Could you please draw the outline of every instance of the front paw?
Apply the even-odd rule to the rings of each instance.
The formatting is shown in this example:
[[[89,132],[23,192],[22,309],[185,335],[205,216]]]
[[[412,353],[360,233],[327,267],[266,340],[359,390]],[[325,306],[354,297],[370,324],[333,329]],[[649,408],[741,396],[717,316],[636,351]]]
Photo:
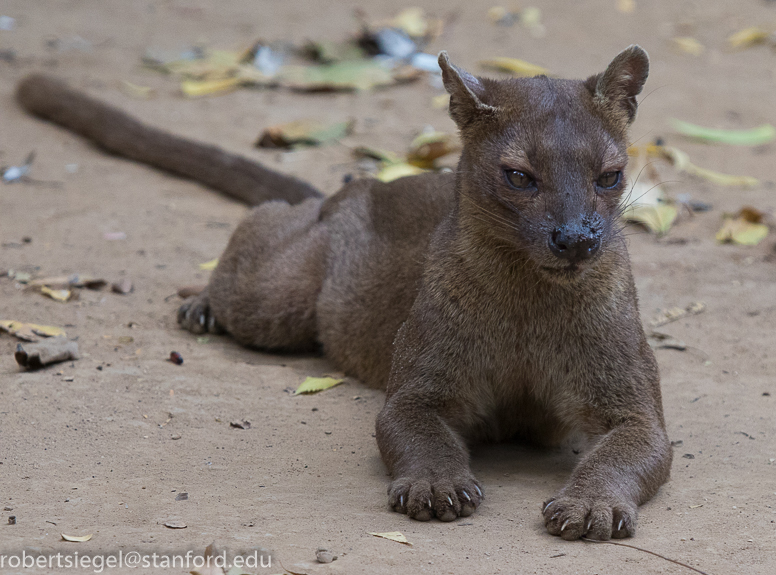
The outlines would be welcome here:
[[[223,330],[216,320],[211,310],[209,298],[207,290],[196,296],[187,299],[180,307],[178,313],[177,320],[181,327],[195,334],[210,333],[216,334],[223,333]]]
[[[396,512],[405,513],[411,518],[422,521],[429,521],[433,516],[442,521],[451,521],[459,517],[465,517],[471,515],[480,504],[484,496],[481,488],[478,483],[471,475],[467,474],[462,476],[438,478],[432,476],[402,477],[395,479],[389,488],[389,505]]]
[[[601,540],[630,537],[635,534],[637,517],[637,507],[617,496],[608,496],[604,493],[593,495],[561,493],[545,502],[542,509],[545,525],[549,533],[567,540],[575,540],[584,536],[592,539]]]

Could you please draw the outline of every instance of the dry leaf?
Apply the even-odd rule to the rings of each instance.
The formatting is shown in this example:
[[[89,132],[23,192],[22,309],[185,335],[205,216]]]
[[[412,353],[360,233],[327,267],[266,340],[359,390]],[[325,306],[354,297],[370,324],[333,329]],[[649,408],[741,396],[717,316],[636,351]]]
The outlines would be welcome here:
[[[338,379],[330,377],[307,377],[301,385],[296,390],[293,395],[316,393],[330,388],[343,383],[344,379]]]
[[[767,225],[763,223],[764,213],[750,207],[744,207],[733,217],[725,217],[722,228],[716,233],[716,239],[721,242],[730,242],[742,245],[758,245],[767,235],[769,230]]]
[[[219,262],[219,258],[215,258],[215,259],[199,264],[199,269],[202,270],[206,271],[210,271],[214,270],[217,266]]]
[[[207,546],[203,555],[205,559],[205,566],[201,568],[193,570],[189,572],[192,575],[224,575],[223,566],[221,556],[215,546],[214,542]]]
[[[306,146],[314,146],[333,142],[342,138],[351,133],[354,124],[353,120],[329,124],[309,119],[305,119],[269,127],[264,131],[255,144],[256,147],[267,148],[281,148],[288,149]]]
[[[19,322],[12,320],[0,320],[0,330],[5,331],[11,335],[23,340],[33,342],[39,341],[40,337],[66,337],[66,332],[62,329],[57,327]]]
[[[497,57],[480,61],[480,65],[486,68],[494,69],[500,71],[510,73],[515,76],[522,77],[529,77],[549,74],[545,68],[515,58],[501,57]]]
[[[61,534],[62,539],[66,541],[73,542],[84,542],[88,541],[92,538],[92,534],[81,536],[74,536],[65,534]]]
[[[39,278],[28,283],[31,288],[39,288],[43,286],[56,290],[62,290],[74,288],[84,288],[98,290],[107,284],[106,280],[78,274],[72,274],[69,276],[63,276]]]
[[[408,80],[413,79],[411,75],[403,76],[406,72],[400,69],[392,70],[376,60],[356,60],[337,62],[327,65],[305,66],[285,66],[278,72],[277,77],[282,85],[295,89],[308,91],[367,90],[377,87],[394,84],[399,80]]]
[[[438,34],[441,30],[436,28],[441,28],[441,22],[433,21],[429,21],[426,17],[423,8],[417,7],[408,7],[399,12],[390,22],[391,26],[402,30],[407,33],[410,37],[417,38],[424,38],[431,32]]]
[[[410,146],[407,156],[407,162],[415,166],[426,169],[432,169],[434,166],[434,161],[439,158],[456,151],[461,148],[455,136],[442,132],[429,132],[427,133],[422,133],[414,139]]]
[[[234,428],[242,429],[246,430],[251,428],[251,424],[250,422],[246,420],[240,421],[241,420],[238,420],[230,422],[230,426]]]
[[[623,219],[642,224],[653,233],[659,236],[666,234],[670,229],[678,214],[677,208],[669,203],[666,195],[659,181],[659,176],[653,166],[647,162],[647,154],[643,151],[637,157],[631,169],[636,178],[627,195],[623,197],[623,202],[629,202],[623,211]]]
[[[763,43],[767,40],[770,34],[770,31],[755,25],[754,27],[745,28],[729,36],[727,39],[728,46],[733,49],[742,49]]]
[[[756,187],[760,181],[753,177],[747,176],[737,176],[725,174],[699,167],[691,163],[687,154],[678,148],[666,146],[660,147],[660,149],[664,157],[670,161],[678,171],[686,173],[690,175],[704,179],[718,185],[740,187]]]
[[[432,106],[434,109],[445,110],[449,109],[450,95],[448,94],[441,94],[443,95],[434,96],[432,99]]]
[[[672,118],[671,124],[678,133],[691,138],[709,142],[743,146],[757,146],[766,144],[776,139],[776,128],[769,124],[764,124],[756,128],[745,130],[734,130],[709,128],[693,124]]]
[[[376,174],[376,178],[383,182],[389,182],[403,177],[422,174],[426,171],[418,167],[405,162],[400,162],[386,165]]]
[[[724,186],[747,187],[754,187],[760,184],[758,179],[748,176],[737,176],[725,174],[699,167],[691,163],[687,154],[678,148],[669,146],[649,145],[645,146],[633,146],[627,150],[630,156],[645,154],[647,158],[654,158],[666,160],[672,164],[679,172],[684,172],[691,176],[702,178],[715,184]]]
[[[47,286],[41,286],[40,290],[42,294],[47,296],[57,301],[63,302],[67,302],[72,296],[72,292],[66,289],[56,290],[52,289]]]
[[[522,27],[526,28],[533,37],[538,38],[543,38],[546,34],[546,28],[541,22],[541,11],[538,7],[532,6],[527,6],[520,14],[520,23]]]
[[[386,532],[382,533],[370,532],[368,534],[393,541],[411,546],[412,545],[401,532],[395,531],[397,532]]]
[[[318,41],[309,41],[303,48],[303,53],[310,59],[323,63],[329,63],[352,60],[360,60],[365,57],[365,53],[358,45],[351,41],[341,42],[335,42],[324,40]]]
[[[127,81],[122,80],[119,85],[120,90],[125,94],[133,98],[146,100],[152,98],[155,94],[155,90],[150,87],[137,85]]]
[[[402,159],[394,153],[364,146],[358,146],[353,151],[356,156],[363,157],[372,158],[381,162],[387,163],[389,164],[402,162]]]
[[[635,205],[626,209],[623,214],[623,218],[629,221],[639,223],[646,227],[652,232],[659,236],[665,235],[670,229],[678,214],[678,210],[673,205],[667,204],[658,204],[654,205]]]
[[[199,97],[208,95],[221,94],[229,92],[238,88],[245,81],[237,76],[228,78],[208,80],[184,80],[181,84],[181,90],[184,95],[188,97]]]
[[[693,302],[685,308],[681,308],[677,307],[668,309],[661,310],[650,322],[650,326],[657,327],[670,323],[691,315],[696,315],[706,310],[706,304],[702,302]]]
[[[672,41],[673,46],[682,52],[695,56],[700,56],[704,51],[704,46],[696,39],[692,37],[674,37]]]

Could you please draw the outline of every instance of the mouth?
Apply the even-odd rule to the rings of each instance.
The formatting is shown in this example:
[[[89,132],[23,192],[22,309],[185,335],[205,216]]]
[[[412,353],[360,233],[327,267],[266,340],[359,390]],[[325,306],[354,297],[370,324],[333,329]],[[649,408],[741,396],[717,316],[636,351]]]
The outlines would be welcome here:
[[[579,275],[583,270],[584,272],[585,267],[577,263],[572,263],[566,266],[557,267],[545,266],[541,266],[542,270],[552,274],[563,275],[563,276],[572,275]]]
[[[540,269],[549,277],[556,281],[575,281],[581,278],[588,267],[577,263],[573,263],[568,265],[555,267],[551,266],[541,266]]]

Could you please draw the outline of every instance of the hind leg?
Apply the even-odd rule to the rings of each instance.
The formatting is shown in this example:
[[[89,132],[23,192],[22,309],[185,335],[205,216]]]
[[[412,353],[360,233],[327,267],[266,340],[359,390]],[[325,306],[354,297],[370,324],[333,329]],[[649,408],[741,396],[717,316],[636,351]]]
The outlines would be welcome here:
[[[281,202],[267,203],[255,208],[236,230],[211,277],[207,290],[182,304],[177,321],[186,329],[195,333],[224,329],[244,345],[268,349],[297,350],[312,349],[318,345],[315,308],[325,272],[328,237],[325,227],[317,221],[321,200],[313,199],[294,206]]]

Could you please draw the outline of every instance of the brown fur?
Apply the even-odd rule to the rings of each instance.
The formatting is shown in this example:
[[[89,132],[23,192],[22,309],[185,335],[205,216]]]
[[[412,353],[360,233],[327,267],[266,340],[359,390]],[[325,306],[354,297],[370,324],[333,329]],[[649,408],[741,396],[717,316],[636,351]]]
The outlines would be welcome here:
[[[496,82],[471,76],[439,56],[446,87],[451,94],[451,114],[461,131],[464,146],[457,174],[408,177],[386,184],[373,180],[356,180],[328,199],[312,197],[297,205],[273,201],[257,206],[235,232],[205,292],[180,307],[179,322],[192,332],[226,330],[244,345],[274,350],[304,350],[320,346],[345,371],[371,384],[387,387],[386,403],[377,420],[377,440],[383,459],[395,478],[389,489],[389,506],[414,518],[450,520],[473,513],[483,497],[482,489],[468,468],[468,446],[476,442],[501,440],[518,435],[545,444],[555,444],[574,430],[598,438],[594,447],[579,463],[567,485],[541,507],[548,532],[568,539],[624,537],[635,534],[637,506],[650,498],[667,479],[672,458],[663,419],[657,364],[642,331],[628,255],[617,225],[624,179],[608,189],[601,188],[602,174],[625,170],[627,133],[649,67],[645,52],[633,46],[617,56],[604,73],[582,82],[541,77]],[[515,169],[531,175],[531,187],[511,188],[506,175]],[[29,107],[30,89],[18,92],[23,105]],[[170,169],[168,159],[157,158],[155,164]],[[264,195],[283,198],[282,188]]]

